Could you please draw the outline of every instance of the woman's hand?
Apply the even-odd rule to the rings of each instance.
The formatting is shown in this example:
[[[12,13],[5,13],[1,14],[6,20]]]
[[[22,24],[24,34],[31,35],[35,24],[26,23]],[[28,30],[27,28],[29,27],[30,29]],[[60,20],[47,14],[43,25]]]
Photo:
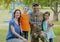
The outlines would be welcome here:
[[[24,42],[28,42],[28,40],[23,37],[20,36],[20,40],[21,38]]]
[[[28,40],[24,38],[23,39],[24,42],[28,42]]]
[[[21,32],[22,33],[23,33],[22,29]]]

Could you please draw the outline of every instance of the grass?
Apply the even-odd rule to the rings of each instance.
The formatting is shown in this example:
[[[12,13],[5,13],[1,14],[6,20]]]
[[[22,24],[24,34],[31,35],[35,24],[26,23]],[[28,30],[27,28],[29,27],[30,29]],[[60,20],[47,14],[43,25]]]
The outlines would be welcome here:
[[[53,29],[54,33],[58,36],[60,36],[60,27],[54,27]]]
[[[58,21],[51,21],[55,24],[56,24],[60,25],[60,20]]]
[[[3,26],[1,27],[0,28],[0,42],[5,42],[6,40],[5,41],[7,32],[7,26]]]
[[[8,26],[0,26],[0,42],[5,42],[6,41],[6,37],[8,30]],[[59,27],[55,28],[55,26],[53,29],[56,36],[54,40],[54,42],[60,42],[60,28]],[[29,42],[30,40],[30,35],[29,37]]]

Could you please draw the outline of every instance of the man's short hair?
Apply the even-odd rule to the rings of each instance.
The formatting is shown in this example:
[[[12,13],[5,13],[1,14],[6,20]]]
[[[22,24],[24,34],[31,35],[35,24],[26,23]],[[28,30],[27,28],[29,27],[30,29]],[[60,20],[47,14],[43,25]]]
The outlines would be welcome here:
[[[35,3],[32,4],[32,6],[39,6],[39,4],[35,2]]]

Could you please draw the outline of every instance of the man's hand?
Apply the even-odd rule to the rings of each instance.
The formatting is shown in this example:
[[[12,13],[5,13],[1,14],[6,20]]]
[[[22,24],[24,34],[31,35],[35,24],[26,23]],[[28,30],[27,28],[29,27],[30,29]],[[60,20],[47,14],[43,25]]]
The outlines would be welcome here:
[[[42,31],[41,32],[40,38],[41,37],[45,37],[46,33]]]
[[[34,33],[34,37],[37,38],[38,36],[38,34],[36,33]]]

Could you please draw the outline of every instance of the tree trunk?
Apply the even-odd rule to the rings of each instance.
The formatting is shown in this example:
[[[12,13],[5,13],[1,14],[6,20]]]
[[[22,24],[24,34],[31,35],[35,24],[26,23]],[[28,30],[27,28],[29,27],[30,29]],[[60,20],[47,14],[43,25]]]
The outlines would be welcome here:
[[[58,13],[54,12],[53,19],[54,21],[58,21]]]
[[[54,9],[52,9],[54,13],[53,18],[54,21],[58,21],[58,13],[59,15],[58,10],[58,4],[56,0],[54,4]]]

